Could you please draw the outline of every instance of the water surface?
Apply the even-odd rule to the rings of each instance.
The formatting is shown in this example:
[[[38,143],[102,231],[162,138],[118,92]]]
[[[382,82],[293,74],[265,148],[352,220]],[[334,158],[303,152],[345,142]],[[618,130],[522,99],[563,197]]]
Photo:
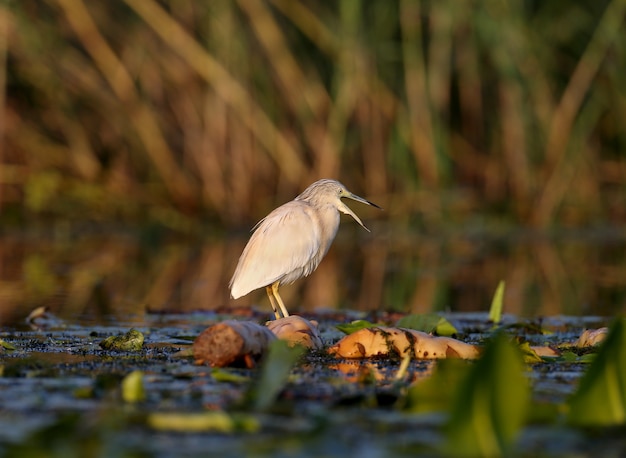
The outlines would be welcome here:
[[[469,312],[487,310],[498,282],[506,280],[505,312],[526,317],[565,315],[614,315],[624,311],[626,303],[626,237],[621,230],[611,228],[551,233],[516,230],[497,234],[455,229],[436,234],[415,232],[383,225],[373,226],[370,234],[355,225],[344,224],[325,259],[311,276],[281,289],[281,293],[290,311],[314,311],[339,309],[414,312],[440,311]],[[202,236],[155,235],[148,232],[91,230],[81,232],[59,231],[24,234],[16,233],[0,235],[0,326],[22,321],[34,307],[45,306],[62,319],[77,319],[82,316],[125,319],[142,316],[148,312],[181,313],[252,306],[270,312],[269,303],[262,288],[236,301],[229,298],[228,283],[247,238],[247,233],[230,236],[208,232]]]

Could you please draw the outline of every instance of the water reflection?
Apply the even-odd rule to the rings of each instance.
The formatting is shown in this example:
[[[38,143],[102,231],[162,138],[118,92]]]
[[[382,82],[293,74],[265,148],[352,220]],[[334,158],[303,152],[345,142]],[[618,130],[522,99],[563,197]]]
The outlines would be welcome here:
[[[506,279],[505,312],[524,316],[571,314],[613,315],[624,311],[626,298],[626,242],[621,232],[547,235],[523,232],[500,237],[467,234],[439,235],[412,234],[379,227],[370,234],[346,226],[339,234],[329,253],[314,274],[280,290],[289,310],[311,311],[321,307],[366,310],[395,310],[409,312],[425,312],[437,310],[470,311],[487,311],[495,287],[501,279]],[[271,313],[264,290],[259,290],[237,301],[230,300],[227,285],[246,238],[194,240],[172,240],[156,244],[147,244],[128,234],[83,236],[71,239],[4,236],[0,238],[0,325],[22,321],[34,307],[45,305],[60,317],[71,320],[80,316],[121,317],[156,312],[185,312],[254,305]]]

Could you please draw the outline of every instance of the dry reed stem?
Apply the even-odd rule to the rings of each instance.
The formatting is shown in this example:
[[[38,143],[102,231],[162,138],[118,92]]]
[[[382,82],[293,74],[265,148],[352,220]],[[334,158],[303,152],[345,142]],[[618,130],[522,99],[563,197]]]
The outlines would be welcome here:
[[[144,145],[146,152],[159,172],[165,185],[172,194],[173,198],[183,205],[191,201],[194,191],[189,184],[187,179],[176,163],[175,159],[164,138],[153,113],[139,98],[136,91],[131,77],[126,68],[102,36],[82,0],[56,0],[63,9],[68,20],[81,42],[96,64],[118,98],[131,113],[130,119]]]
[[[562,201],[566,184],[562,181],[569,176],[563,170],[567,166],[566,153],[573,126],[582,104],[587,94],[604,58],[610,47],[619,36],[626,11],[626,3],[622,0],[613,0],[606,8],[602,17],[598,23],[590,41],[578,62],[562,95],[559,103],[552,117],[545,152],[545,157],[550,175],[538,201],[536,205],[532,220],[537,226],[546,226],[552,218],[557,205]]]
[[[337,46],[337,39],[327,26],[302,2],[295,2],[291,0],[271,0],[272,4],[286,17],[313,43],[324,53],[329,56],[336,56],[338,51]]]
[[[90,181],[94,181],[102,171],[101,165],[97,158],[96,153],[90,142],[89,134],[82,125],[73,120],[63,126],[69,145],[71,163],[78,177]]]
[[[250,129],[272,158],[286,180],[297,185],[306,172],[306,167],[297,150],[279,130],[262,108],[257,104],[251,96],[236,78],[232,75],[185,30],[153,0],[124,0],[162,39],[165,44],[178,54],[207,82],[213,86],[217,94],[225,100],[246,126]]]
[[[185,252],[179,247],[167,249],[157,257],[152,260],[156,265],[156,274],[151,286],[142,299],[141,304],[153,311],[167,309],[172,297],[179,288],[179,283],[183,280],[184,268],[186,261],[184,256]]]
[[[242,0],[238,2],[241,9],[248,15],[250,23],[263,47],[269,61],[280,81],[283,98],[296,119],[307,120],[299,126],[303,132],[306,145],[313,155],[317,170],[312,174],[310,181],[322,176],[338,176],[338,157],[340,149],[331,140],[332,133],[327,130],[324,124],[325,114],[331,105],[330,96],[319,80],[319,76],[314,72],[314,68],[309,68],[306,76],[299,62],[289,49],[284,35],[278,26],[267,6],[261,1]],[[334,166],[326,167],[319,165],[325,163],[326,159],[331,159]]]
[[[430,5],[430,34],[428,68],[423,70],[426,74],[428,91],[435,112],[447,117],[450,107],[450,94],[452,67],[451,69],[453,50],[453,27],[455,20],[455,13],[450,13],[450,5],[445,2],[435,2]]]
[[[426,185],[435,188],[440,186],[440,175],[433,134],[433,123],[425,71],[425,60],[421,50],[422,46],[420,21],[421,2],[410,0],[400,0],[400,23],[402,35],[402,49],[404,61],[404,79],[407,101],[412,150],[417,163],[418,173]]]
[[[526,132],[523,117],[524,113],[519,111],[519,107],[523,105],[523,96],[521,88],[509,80],[503,80],[499,86],[500,110],[502,114],[501,129],[501,141],[504,158],[502,166],[506,168],[506,174],[502,173],[508,179],[518,216],[525,217],[529,210],[531,194],[530,169],[528,162],[528,154]]]
[[[542,313],[546,313],[549,315],[568,314],[567,310],[568,300],[572,297],[573,285],[569,280],[568,271],[559,253],[552,244],[544,243],[540,243],[535,245],[533,251],[534,257],[539,268],[539,275],[545,284],[541,289],[543,309]]]
[[[203,201],[211,218],[234,224],[247,223],[309,184],[312,175],[334,175],[363,189],[365,194],[393,197],[393,208],[411,213],[384,213],[406,225],[424,215],[429,225],[448,213],[458,220],[480,218],[480,213],[503,208],[516,224],[586,224],[596,219],[624,220],[619,187],[621,173],[620,78],[622,34],[615,32],[623,21],[623,7],[612,1],[607,9],[574,6],[578,19],[550,16],[550,8],[539,6],[531,11],[517,3],[464,4],[418,2],[375,6],[371,3],[334,5],[273,0],[261,3],[211,2],[211,6],[190,2],[176,8],[152,1],[130,0],[140,19],[124,5],[25,0],[2,6],[9,22],[7,71],[11,80],[0,113],[5,119],[4,160],[22,167],[17,174],[3,165],[2,179],[17,183],[3,188],[19,206],[21,193],[43,173],[60,178],[53,212],[70,212],[77,178],[114,195],[128,195],[135,205],[155,202],[184,210],[186,204],[175,198],[162,199],[163,184],[151,182],[154,176],[171,186],[149,155],[154,150],[149,127],[137,143],[139,121],[125,91],[136,91],[135,102],[152,111],[153,125],[191,192],[192,205]],[[250,103],[259,109],[293,154],[302,174],[295,180],[274,144],[275,135],[263,130]],[[67,4],[88,12],[94,23],[80,34],[66,26]],[[429,159],[441,186],[435,192],[424,179]],[[225,70],[209,79],[206,55]],[[463,194],[463,213],[457,212],[448,196]],[[225,95],[231,88],[233,76],[242,96]],[[425,186],[418,203],[410,190]],[[415,23],[408,24],[407,8],[415,13]],[[166,17],[155,21],[151,15],[155,9]],[[425,129],[419,116],[426,116],[431,126]],[[149,152],[133,153],[134,144]],[[590,31],[594,38],[585,45],[584,38]],[[171,34],[168,23],[182,30]],[[413,59],[403,63],[403,52]],[[102,80],[114,90],[103,90]],[[92,41],[88,50],[83,34]],[[318,47],[312,54],[299,51]],[[113,111],[121,116],[106,119]]]
[[[9,12],[3,8],[0,8],[0,168],[4,163],[5,133],[7,119],[6,110],[7,67],[8,46],[9,34]],[[3,185],[2,176],[0,176],[0,206],[3,201]]]
[[[347,133],[347,125],[354,110],[358,95],[364,87],[362,80],[358,75],[361,70],[359,65],[361,57],[356,41],[356,37],[358,24],[354,22],[355,13],[352,9],[359,6],[356,2],[342,4],[340,8],[341,31],[339,39],[343,44],[340,48],[335,60],[336,66],[335,77],[333,83],[335,87],[333,98],[334,102],[330,108],[326,126],[327,134],[324,138],[315,171],[316,176],[338,176],[341,164],[340,157],[343,151]]]
[[[416,279],[415,284],[415,288],[406,302],[407,310],[411,313],[425,313],[433,310],[436,305],[437,294],[443,286],[441,277],[434,272],[444,262],[441,247],[430,244],[420,244],[416,249],[416,257],[420,260],[423,265],[428,266],[423,270],[427,271],[419,275],[419,282],[417,279],[418,273],[415,274]]]
[[[363,126],[363,143],[362,147],[363,163],[363,182],[367,184],[367,193],[384,208],[388,208],[389,204],[388,199],[384,198],[386,194],[392,179],[387,171],[387,159],[388,155],[387,146],[389,142],[390,126],[385,122],[383,113],[377,103],[371,99],[377,97],[374,93],[372,98],[359,101],[355,115],[359,125]]]
[[[330,102],[328,93],[319,80],[319,76],[310,70],[305,74],[300,64],[289,48],[286,38],[274,19],[271,12],[263,1],[255,0],[239,0],[238,5],[248,16],[251,24],[268,57],[270,64],[278,76],[285,92],[286,98],[286,103],[292,105],[292,110],[300,119],[312,116],[314,121],[321,120]]]
[[[351,100],[357,98],[361,104],[369,102],[372,111],[379,111],[381,125],[391,125],[398,119],[407,119],[407,109],[389,87],[370,66],[366,49],[357,40],[354,30],[351,37],[347,36],[346,27],[341,27],[341,33],[332,30],[317,16],[302,3],[288,0],[272,0],[272,4],[294,24],[324,54],[339,66],[335,102],[333,106],[334,110],[329,113],[327,125],[330,133],[326,138],[328,145],[321,151],[340,151],[345,141],[345,133],[337,132],[341,125],[346,126],[351,112],[347,109],[353,104],[353,110],[360,110]],[[318,163],[317,176],[330,176],[341,166],[329,158],[320,158],[326,162]],[[386,148],[380,148],[375,157],[365,153],[364,164],[384,164],[388,155]],[[411,145],[411,133],[407,126],[397,131],[406,145]],[[378,176],[384,176],[385,167],[380,167],[377,172]],[[354,68],[345,75],[340,73],[347,70],[350,63]],[[378,195],[375,185],[366,187]],[[346,8],[358,6],[357,4],[348,2]],[[363,140],[364,150],[368,148],[367,138]],[[386,176],[382,181],[388,182]],[[353,79],[359,77],[354,82],[348,76]],[[355,83],[355,88],[349,83]],[[356,17],[357,10],[352,16]],[[363,180],[368,184],[370,180]],[[352,58],[351,53],[355,54]]]
[[[387,263],[388,249],[381,243],[368,243],[363,250],[363,269],[361,281],[362,286],[358,303],[360,309],[373,310],[382,310],[387,309],[388,305],[382,302],[384,299],[384,280],[385,276],[384,269]]]

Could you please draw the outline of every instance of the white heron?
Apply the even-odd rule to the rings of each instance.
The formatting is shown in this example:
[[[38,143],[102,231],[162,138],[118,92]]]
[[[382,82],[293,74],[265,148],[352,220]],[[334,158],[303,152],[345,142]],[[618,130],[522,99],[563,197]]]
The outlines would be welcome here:
[[[241,297],[258,288],[265,287],[276,318],[290,316],[277,290],[281,285],[289,284],[312,273],[326,254],[337,233],[340,217],[339,212],[350,215],[365,229],[369,231],[356,214],[342,202],[341,198],[347,198],[381,209],[377,205],[352,193],[339,181],[328,179],[322,179],[312,184],[293,200],[277,208],[259,222],[239,259],[238,264],[230,283],[231,296],[235,299]]]

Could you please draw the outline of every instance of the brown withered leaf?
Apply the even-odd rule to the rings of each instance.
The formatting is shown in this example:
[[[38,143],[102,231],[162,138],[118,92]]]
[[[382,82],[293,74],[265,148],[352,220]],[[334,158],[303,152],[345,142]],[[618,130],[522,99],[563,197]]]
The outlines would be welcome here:
[[[575,346],[579,348],[592,347],[598,345],[605,340],[608,334],[608,327],[604,327],[596,329],[585,329],[581,334],[578,340],[576,341]]]
[[[365,328],[347,336],[328,349],[330,353],[343,358],[367,358],[379,356],[395,356],[401,358],[408,354],[414,359],[426,359],[453,358],[473,359],[479,357],[479,351],[477,347],[449,337],[436,337],[423,332],[409,329],[388,327]]]

